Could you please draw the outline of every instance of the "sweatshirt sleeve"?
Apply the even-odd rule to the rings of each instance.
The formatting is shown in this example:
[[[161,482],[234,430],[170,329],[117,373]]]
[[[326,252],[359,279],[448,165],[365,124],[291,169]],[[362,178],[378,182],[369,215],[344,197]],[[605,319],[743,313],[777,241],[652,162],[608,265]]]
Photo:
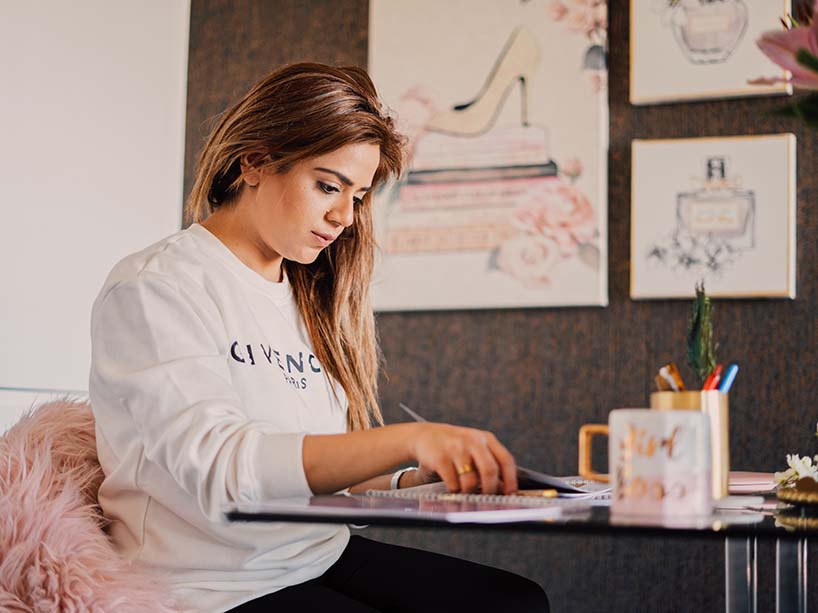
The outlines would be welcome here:
[[[204,291],[194,299],[182,292],[172,277],[142,272],[137,279],[120,282],[99,299],[92,314],[92,363],[90,383],[92,402],[96,396],[116,418],[131,420],[142,442],[146,458],[167,471],[185,492],[195,497],[202,512],[212,520],[218,520],[223,503],[311,495],[301,460],[304,433],[280,433],[270,423],[249,419],[231,382],[231,375],[218,338],[224,333],[218,309]]]

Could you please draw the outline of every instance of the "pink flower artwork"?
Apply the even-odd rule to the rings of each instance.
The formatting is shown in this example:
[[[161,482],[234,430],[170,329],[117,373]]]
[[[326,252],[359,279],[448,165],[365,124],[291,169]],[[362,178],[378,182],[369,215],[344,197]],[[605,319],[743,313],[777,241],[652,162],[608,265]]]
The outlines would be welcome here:
[[[592,245],[596,242],[598,234],[593,207],[585,194],[575,186],[559,180],[552,180],[529,192],[528,199],[515,210],[513,223],[520,233],[501,244],[497,256],[497,265],[499,269],[515,277],[528,286],[547,285],[551,283],[553,269],[563,260],[576,256],[582,245]],[[577,170],[581,173],[581,165],[577,159]]]
[[[553,0],[549,6],[549,15],[553,21],[564,23],[569,31],[583,36],[589,41],[590,45],[586,51],[582,60],[583,69],[591,72],[590,82],[594,93],[601,93],[607,86],[607,33],[608,23],[607,0]]]
[[[594,92],[599,93],[605,91],[607,87],[607,72],[599,71],[591,75],[591,84]]]
[[[537,287],[551,284],[550,273],[560,259],[559,246],[552,241],[525,234],[521,234],[504,242],[499,248],[497,259],[497,265],[499,269],[511,275],[528,287]]]
[[[425,131],[425,127],[429,120],[438,110],[440,106],[431,92],[421,84],[416,84],[401,95],[396,108],[400,129],[407,139],[406,156],[408,161],[412,160],[417,142]]]
[[[554,0],[549,6],[549,10],[551,18],[555,21],[560,21],[564,19],[569,12],[569,10],[565,3],[560,0]]]
[[[560,173],[568,177],[571,181],[575,181],[582,175],[583,169],[582,162],[577,158],[571,158],[560,165]]]
[[[607,0],[554,0],[549,7],[550,17],[555,21],[564,21],[571,31],[584,34],[589,39],[594,40],[607,30],[608,23],[607,16]]]
[[[575,186],[559,181],[552,181],[531,192],[528,199],[515,212],[515,225],[525,234],[554,241],[559,246],[562,257],[571,257],[577,253],[579,244],[594,243],[597,232],[593,207],[585,194]]]

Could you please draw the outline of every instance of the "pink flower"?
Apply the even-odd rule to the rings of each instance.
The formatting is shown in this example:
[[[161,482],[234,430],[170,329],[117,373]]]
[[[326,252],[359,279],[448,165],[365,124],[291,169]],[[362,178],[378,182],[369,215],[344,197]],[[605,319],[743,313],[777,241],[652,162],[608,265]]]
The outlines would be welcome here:
[[[596,239],[597,232],[593,207],[582,191],[571,185],[559,180],[546,181],[538,190],[530,192],[530,199],[519,207],[515,213],[515,224],[523,233],[543,239],[547,239],[557,244],[563,257],[569,257],[577,253],[579,244],[590,243]]]
[[[818,73],[800,64],[795,56],[799,50],[803,49],[818,57],[818,17],[815,17],[811,24],[792,28],[781,31],[766,31],[756,43],[761,51],[775,63],[791,73],[791,78],[787,79],[783,77],[765,77],[749,80],[749,84],[770,85],[782,82],[789,82],[793,85],[800,88],[818,90]],[[818,0],[816,0],[814,11],[818,12]]]
[[[498,267],[503,271],[513,276],[529,287],[537,287],[551,284],[550,272],[560,259],[560,250],[558,245],[549,239],[538,239],[530,235],[522,234],[506,241],[500,245],[497,262]]]
[[[559,21],[563,19],[566,15],[568,13],[568,9],[564,3],[559,0],[554,0],[549,7],[551,18],[555,21]]]
[[[605,39],[608,22],[607,17],[607,4],[605,0],[572,0],[569,6],[566,0],[553,0],[548,9],[554,21],[565,21],[570,31],[583,34],[588,38],[598,44],[601,40]]]
[[[598,29],[607,29],[608,25],[608,16],[607,3],[603,2],[594,7],[594,17],[595,27]]]
[[[607,86],[607,71],[597,71],[591,75],[590,79],[593,91],[596,93],[602,92]]]
[[[402,95],[397,103],[395,111],[397,115],[399,126],[403,134],[407,137],[408,145],[406,150],[408,159],[413,157],[415,146],[419,137],[424,133],[426,125],[432,115],[439,109],[433,95],[421,85],[416,84]]]
[[[568,18],[568,26],[570,30],[588,35],[593,31],[595,27],[593,9],[591,8],[574,8]]]
[[[577,158],[571,158],[560,166],[561,173],[573,180],[577,179],[583,173],[583,167],[581,161]]]

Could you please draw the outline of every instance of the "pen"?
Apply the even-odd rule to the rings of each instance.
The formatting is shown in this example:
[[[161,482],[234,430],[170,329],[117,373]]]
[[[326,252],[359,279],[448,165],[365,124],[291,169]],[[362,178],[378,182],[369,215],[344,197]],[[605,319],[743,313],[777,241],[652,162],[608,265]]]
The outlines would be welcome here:
[[[716,390],[721,377],[721,373],[723,368],[721,364],[717,364],[714,369],[706,379],[703,385],[702,390]]]
[[[418,422],[426,422],[427,420],[415,412],[411,409],[405,404],[401,402],[399,405],[401,409],[405,412],[414,420]]]
[[[733,363],[727,368],[727,370],[718,389],[723,393],[728,393],[734,381],[737,374],[739,368],[737,364]]]
[[[674,363],[669,363],[659,369],[659,375],[670,387],[675,392],[685,391],[685,387],[677,367]]]
[[[547,498],[554,498],[558,497],[558,491],[555,489],[541,489],[537,490],[519,490],[513,494],[516,496],[540,497]]]

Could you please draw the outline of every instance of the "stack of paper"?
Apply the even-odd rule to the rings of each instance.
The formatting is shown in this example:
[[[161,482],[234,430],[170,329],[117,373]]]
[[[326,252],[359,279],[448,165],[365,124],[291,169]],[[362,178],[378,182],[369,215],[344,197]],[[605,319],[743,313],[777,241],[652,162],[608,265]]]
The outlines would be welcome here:
[[[729,492],[732,494],[742,494],[766,492],[772,491],[776,486],[773,473],[737,471],[731,471],[729,475]]]

